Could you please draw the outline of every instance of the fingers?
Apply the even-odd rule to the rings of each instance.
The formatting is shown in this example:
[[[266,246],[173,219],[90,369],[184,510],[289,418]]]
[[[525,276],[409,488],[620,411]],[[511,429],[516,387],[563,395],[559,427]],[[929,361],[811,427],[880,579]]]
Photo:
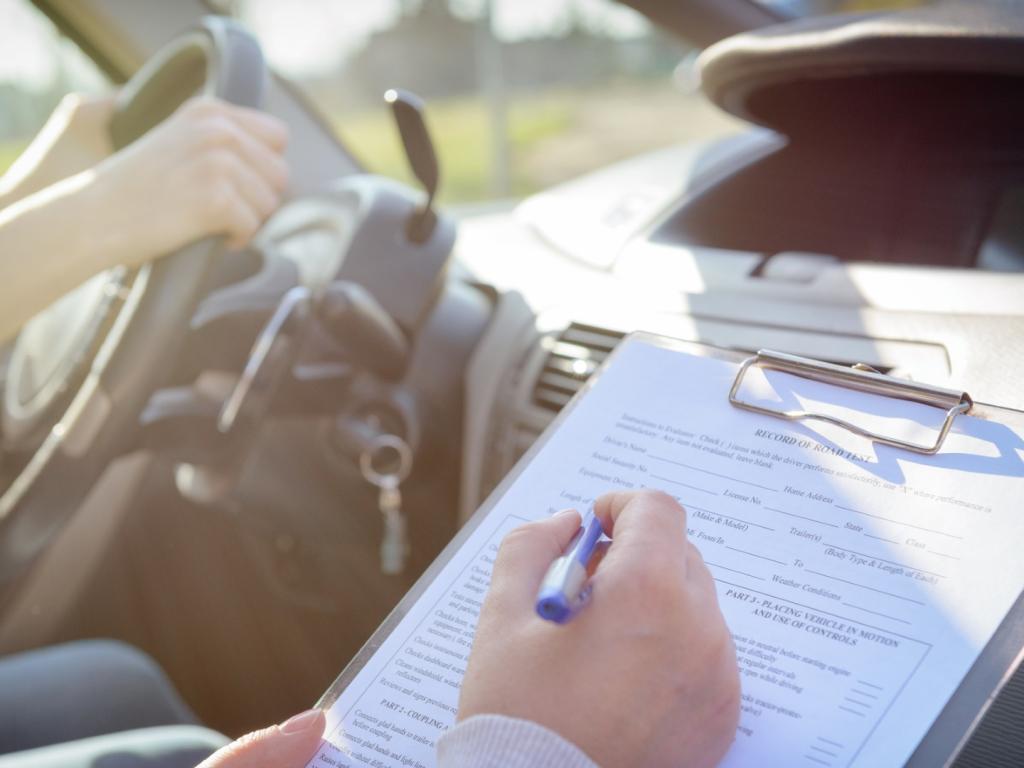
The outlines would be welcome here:
[[[325,716],[321,710],[311,710],[294,717],[282,724],[246,735],[219,750],[202,763],[197,768],[303,768],[312,757],[321,743],[325,724]]]
[[[279,151],[261,142],[258,136],[249,132],[225,115],[221,115],[208,118],[203,127],[203,138],[213,152],[226,151],[233,154],[260,176],[272,188],[281,194],[286,188],[288,179],[287,166]]]
[[[284,150],[288,140],[288,130],[283,122],[263,112],[229,104],[226,109],[229,117],[242,129],[259,140],[270,149],[280,152]]]
[[[502,541],[493,570],[489,598],[498,601],[515,611],[532,612],[538,589],[546,572],[554,560],[560,556],[581,525],[581,516],[574,510],[565,510],[547,519],[523,525],[507,534]]]
[[[688,580],[699,589],[708,592],[713,596],[717,595],[713,577],[699,551],[692,543],[688,542],[686,555]]]
[[[594,511],[599,518],[606,533],[615,543],[646,548],[654,554],[668,547],[676,550],[686,543],[686,512],[670,495],[654,490],[645,490],[632,492],[613,492],[600,497],[595,503]]]
[[[270,149],[279,153],[285,148],[288,140],[288,131],[286,125],[279,119],[260,111],[235,105],[212,97],[200,97],[186,102],[180,109],[182,113],[192,118],[201,119],[212,117],[223,117],[230,120],[242,131],[250,135]]]
[[[262,220],[236,191],[229,194],[231,198],[220,210],[221,214],[220,220],[211,225],[211,231],[219,231],[227,236],[227,245],[230,249],[237,250],[248,244],[261,225]]]
[[[263,223],[280,205],[288,180],[287,166],[281,153],[287,140],[286,128],[276,118],[213,99],[201,98],[186,103],[181,109],[182,128],[190,134],[203,194],[210,200],[205,212],[207,231],[227,234],[230,248],[240,248],[247,243]]]
[[[598,600],[608,598],[613,602],[636,604],[638,600],[673,602],[691,576],[689,572],[691,544],[687,541],[685,512],[673,498],[659,491],[646,490],[638,492],[617,492],[600,497],[595,503],[595,512],[612,541],[607,553],[594,573],[594,590]]]
[[[230,217],[228,224],[233,247],[239,247],[247,242],[259,227],[280,204],[280,192],[274,188],[248,165],[233,155],[227,153],[220,162],[224,164],[222,171],[230,180],[234,193],[234,207],[238,209],[229,211]]]

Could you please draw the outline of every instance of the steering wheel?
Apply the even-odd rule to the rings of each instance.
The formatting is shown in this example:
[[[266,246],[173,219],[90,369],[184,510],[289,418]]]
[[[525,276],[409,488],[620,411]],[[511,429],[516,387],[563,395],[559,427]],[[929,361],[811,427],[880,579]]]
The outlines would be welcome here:
[[[14,343],[2,405],[3,436],[9,453],[18,461],[12,481],[0,491],[0,588],[12,580],[39,553],[50,537],[73,512],[110,462],[130,447],[139,414],[152,393],[167,380],[204,286],[208,269],[224,251],[223,238],[211,238],[194,243],[137,270],[119,268],[97,275],[29,322]],[[196,29],[170,43],[145,64],[120,92],[110,128],[114,148],[124,147],[166,118],[186,99],[200,92],[247,107],[259,107],[267,75],[262,53],[255,39],[232,21],[211,16]]]

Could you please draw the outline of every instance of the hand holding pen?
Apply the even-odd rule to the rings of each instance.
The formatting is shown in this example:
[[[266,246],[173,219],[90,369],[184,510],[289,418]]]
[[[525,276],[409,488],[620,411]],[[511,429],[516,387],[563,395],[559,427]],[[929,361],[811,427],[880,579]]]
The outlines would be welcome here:
[[[738,717],[739,687],[734,648],[718,606],[714,583],[697,549],[687,540],[685,511],[669,496],[654,491],[610,494],[597,500],[593,514],[612,541],[588,581],[593,590],[582,611],[577,604],[570,611],[573,620],[560,625],[540,618],[536,612],[540,587],[555,561],[584,546],[580,514],[572,510],[516,529],[505,537],[495,563],[490,590],[484,603],[461,692],[459,719],[478,714],[498,714],[534,720],[573,742],[603,768],[638,765],[696,768],[716,765],[734,737]]]
[[[603,535],[603,526],[592,510],[584,516],[582,524],[562,555],[551,564],[538,591],[536,611],[541,618],[560,624],[567,622],[583,607],[589,597],[590,589],[588,570],[591,562],[598,550],[598,545]]]

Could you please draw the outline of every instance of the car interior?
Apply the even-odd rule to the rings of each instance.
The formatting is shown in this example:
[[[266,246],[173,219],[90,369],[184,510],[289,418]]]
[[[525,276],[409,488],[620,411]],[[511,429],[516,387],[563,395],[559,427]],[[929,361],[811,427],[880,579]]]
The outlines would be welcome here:
[[[704,98],[743,125],[726,136],[677,144],[616,162],[507,204],[459,208],[437,201],[446,173],[436,154],[430,102],[402,89],[408,75],[396,66],[385,103],[413,175],[410,182],[370,172],[374,161],[346,143],[301,88],[273,70],[257,39],[223,1],[33,0],[33,6],[120,89],[110,136],[124,147],[199,92],[267,110],[289,124],[289,197],[245,250],[229,251],[219,239],[200,242],[139,269],[120,268],[97,276],[35,318],[0,353],[0,656],[80,638],[115,637],[151,653],[207,725],[237,735],[311,706],[463,524],[628,333],[641,330],[744,352],[767,348],[970,391],[975,401],[1024,410],[1024,7],[1004,0],[882,4],[803,15],[805,3],[740,0],[626,0],[660,30],[701,51],[696,66]],[[998,697],[955,765],[1024,764],[1024,678],[1017,674]],[[388,489],[400,491],[400,514],[382,514]]]

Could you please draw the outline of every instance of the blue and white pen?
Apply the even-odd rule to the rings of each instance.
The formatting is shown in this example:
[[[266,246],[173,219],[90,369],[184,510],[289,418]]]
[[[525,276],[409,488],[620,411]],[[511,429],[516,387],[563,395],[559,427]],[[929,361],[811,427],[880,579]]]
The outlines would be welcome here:
[[[601,523],[591,510],[585,516],[580,527],[563,555],[556,559],[549,568],[540,587],[536,603],[536,612],[541,618],[560,624],[568,622],[585,602],[588,565],[603,534]]]

